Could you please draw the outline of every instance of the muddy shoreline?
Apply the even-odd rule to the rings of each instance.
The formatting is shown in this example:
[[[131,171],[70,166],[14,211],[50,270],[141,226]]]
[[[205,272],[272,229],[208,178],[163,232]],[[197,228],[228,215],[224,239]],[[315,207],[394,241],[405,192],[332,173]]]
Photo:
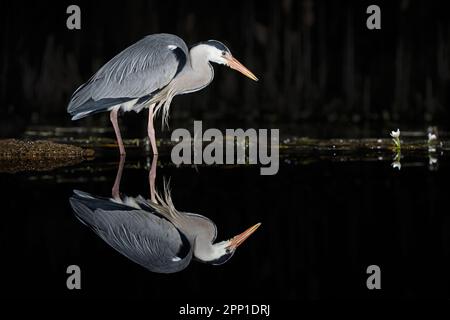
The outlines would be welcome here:
[[[93,157],[95,153],[93,149],[87,149],[68,144],[54,143],[56,142],[41,140],[35,140],[4,139],[0,141],[0,172],[8,172],[13,173],[23,171],[45,171],[57,168],[76,164]]]

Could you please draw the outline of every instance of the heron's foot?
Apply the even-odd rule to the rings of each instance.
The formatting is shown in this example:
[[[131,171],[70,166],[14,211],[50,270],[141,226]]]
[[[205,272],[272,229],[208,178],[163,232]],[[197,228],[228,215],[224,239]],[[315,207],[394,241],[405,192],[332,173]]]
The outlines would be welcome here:
[[[158,150],[156,146],[156,142],[155,144],[151,143],[152,154],[154,155],[158,155],[159,154]]]
[[[126,151],[122,141],[118,141],[119,153],[121,158],[126,156]]]
[[[151,147],[153,155],[158,155],[158,150],[156,144],[156,139],[151,137],[149,137],[149,140]]]

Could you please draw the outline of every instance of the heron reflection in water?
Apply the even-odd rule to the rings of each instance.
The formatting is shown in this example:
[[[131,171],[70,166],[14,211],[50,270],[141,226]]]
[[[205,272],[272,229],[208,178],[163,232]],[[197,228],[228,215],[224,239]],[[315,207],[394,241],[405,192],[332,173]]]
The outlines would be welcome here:
[[[164,192],[161,196],[155,188],[157,156],[154,156],[149,176],[151,199],[146,199],[142,196],[130,197],[121,194],[119,189],[125,158],[121,157],[118,171],[112,191],[112,198],[95,196],[82,191],[74,190],[74,194],[69,200],[76,217],[113,248],[131,260],[153,272],[164,273],[172,273],[180,271],[187,267],[193,257],[198,260],[209,264],[218,265],[225,263],[232,257],[236,250],[260,225],[259,223],[251,227],[242,233],[228,240],[216,243],[217,229],[213,221],[199,214],[178,211],[173,205],[168,184],[164,183]]]

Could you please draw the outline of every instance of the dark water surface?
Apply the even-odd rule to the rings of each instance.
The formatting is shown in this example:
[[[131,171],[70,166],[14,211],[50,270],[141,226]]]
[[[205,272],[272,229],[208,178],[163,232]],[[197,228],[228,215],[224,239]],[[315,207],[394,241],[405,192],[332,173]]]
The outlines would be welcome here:
[[[284,152],[278,175],[261,177],[258,166],[189,166],[173,167],[168,156],[160,156],[157,172],[157,187],[162,188],[163,178],[171,178],[172,199],[177,209],[202,214],[217,224],[219,241],[228,239],[260,221],[262,225],[236,252],[229,262],[220,266],[213,266],[194,261],[183,271],[170,275],[152,273],[118,253],[75,218],[68,201],[74,188],[109,198],[119,161],[93,160],[72,167],[37,173],[0,174],[2,197],[2,222],[0,231],[2,291],[12,296],[45,297],[103,297],[190,300],[217,300],[233,298],[251,299],[360,298],[396,297],[409,298],[423,297],[450,298],[450,215],[448,207],[448,182],[450,178],[450,162],[443,157],[430,168],[427,158],[403,160],[401,171],[391,167],[391,161],[336,161],[332,158],[303,161]],[[128,195],[149,197],[148,170],[150,159],[135,157],[126,160],[120,192]],[[66,267],[73,264],[79,265],[82,272],[82,290],[69,291],[66,287]],[[366,287],[366,268],[373,263],[381,267],[382,291],[369,291]]]

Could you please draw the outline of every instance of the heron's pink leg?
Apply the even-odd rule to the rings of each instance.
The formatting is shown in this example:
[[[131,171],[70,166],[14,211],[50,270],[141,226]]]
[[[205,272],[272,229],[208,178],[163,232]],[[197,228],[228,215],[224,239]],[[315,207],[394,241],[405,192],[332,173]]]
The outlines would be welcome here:
[[[155,132],[153,122],[153,112],[155,104],[149,105],[148,129],[148,137],[149,137],[152,148],[153,154],[156,155],[158,154],[158,149],[157,151],[156,143]]]
[[[152,202],[157,203],[155,193],[156,192],[155,185],[156,175],[157,163],[158,155],[155,155],[153,158],[151,168],[149,172],[149,181],[151,200]]]
[[[115,180],[112,190],[112,197],[117,200],[120,200],[120,184],[123,170],[125,161],[125,155],[121,155],[118,169]]]
[[[120,154],[120,155],[124,155],[126,154],[122,139],[119,126],[118,123],[118,109],[113,109],[110,113],[110,119],[114,128],[118,145],[119,146]]]

